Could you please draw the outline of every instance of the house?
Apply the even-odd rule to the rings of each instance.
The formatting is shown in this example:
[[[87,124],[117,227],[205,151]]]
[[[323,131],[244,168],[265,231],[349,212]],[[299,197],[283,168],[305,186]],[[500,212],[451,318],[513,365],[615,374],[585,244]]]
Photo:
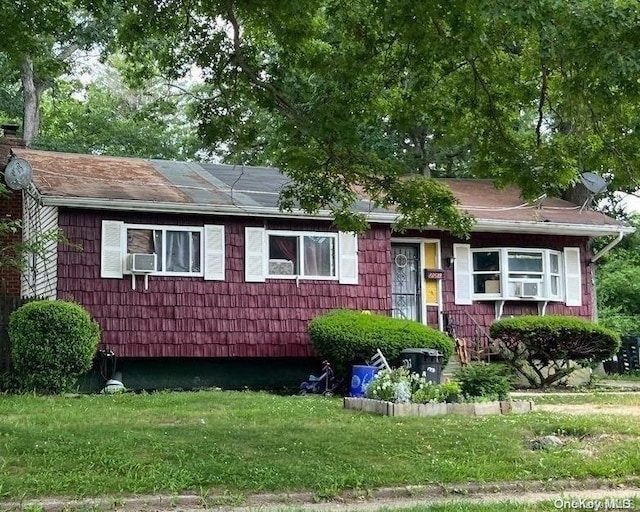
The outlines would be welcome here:
[[[334,230],[328,212],[312,215],[278,210],[278,193],[287,180],[277,169],[46,152],[12,146],[10,158],[26,161],[33,171],[33,182],[7,202],[13,207],[21,201],[25,239],[54,228],[63,230],[68,243],[48,243],[46,257],[32,257],[21,277],[20,295],[74,300],[86,307],[102,327],[102,344],[115,353],[127,387],[170,387],[266,385],[292,385],[304,379],[317,363],[307,336],[307,321],[334,308],[352,308],[407,318],[456,333],[480,350],[487,345],[486,331],[493,320],[509,314],[566,314],[592,318],[595,313],[593,295],[593,262],[601,256],[592,254],[590,243],[595,237],[614,236],[614,243],[633,230],[619,221],[556,198],[543,198],[533,205],[522,201],[516,189],[497,190],[489,180],[443,180],[477,221],[469,240],[461,240],[437,229],[394,233],[395,212],[375,208],[363,197],[356,207],[367,214],[371,228],[360,235]]]

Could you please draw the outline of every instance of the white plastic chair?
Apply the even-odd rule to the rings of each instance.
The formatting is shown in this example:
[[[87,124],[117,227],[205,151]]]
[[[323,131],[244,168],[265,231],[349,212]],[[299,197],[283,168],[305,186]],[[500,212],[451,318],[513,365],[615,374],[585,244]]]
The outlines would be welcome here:
[[[391,369],[385,357],[379,348],[374,354],[368,362],[369,366],[374,366],[380,370],[384,369],[389,370]]]

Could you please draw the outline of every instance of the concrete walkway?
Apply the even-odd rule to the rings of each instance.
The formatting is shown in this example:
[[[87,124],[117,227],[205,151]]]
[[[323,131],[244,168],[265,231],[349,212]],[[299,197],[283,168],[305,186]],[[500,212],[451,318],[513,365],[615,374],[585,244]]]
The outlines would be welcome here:
[[[605,500],[614,499],[621,503],[625,500],[635,507],[640,507],[640,479],[632,478],[621,481],[591,479],[585,480],[499,482],[489,484],[457,484],[401,487],[363,491],[352,491],[344,492],[330,500],[319,501],[317,496],[311,493],[232,495],[199,495],[193,494],[126,497],[111,497],[78,500],[48,499],[17,502],[0,502],[0,511],[13,511],[36,510],[44,512],[62,512],[87,510],[93,512],[193,512],[206,510],[215,511],[244,512],[260,511],[264,512],[289,511],[376,511],[382,508],[392,509],[421,505],[450,503],[484,503],[488,504],[500,502],[535,503],[546,501],[564,503],[576,500],[584,500],[602,504],[600,509],[604,509]]]

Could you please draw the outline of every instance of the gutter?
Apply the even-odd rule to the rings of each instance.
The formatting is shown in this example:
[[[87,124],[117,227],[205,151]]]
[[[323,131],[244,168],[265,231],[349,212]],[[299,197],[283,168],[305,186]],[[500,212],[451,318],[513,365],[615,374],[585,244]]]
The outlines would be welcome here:
[[[618,234],[617,238],[612,241],[603,248],[596,254],[589,260],[593,263],[597,262],[598,260],[612,249],[621,242],[625,234],[622,230]]]
[[[284,212],[276,208],[255,206],[221,205],[207,205],[199,204],[113,199],[100,199],[57,196],[41,196],[43,205],[60,207],[117,211],[148,212],[154,212],[182,214],[220,215],[266,217],[276,217],[332,220],[333,216],[329,210],[322,210],[315,214],[308,214],[301,210],[295,210],[291,212]],[[359,212],[364,214],[368,221],[392,224],[397,220],[398,215],[384,212]]]
[[[329,210],[322,210],[315,214],[308,214],[301,210],[295,210],[291,212],[284,212],[272,207],[228,205],[214,205],[187,203],[145,201],[126,199],[111,199],[40,195],[43,206],[120,211],[210,215],[221,215],[259,217],[274,217],[300,219],[333,220],[333,216]],[[528,234],[547,234],[591,237],[617,235],[621,237],[636,230],[632,227],[613,225],[566,224],[551,222],[510,221],[487,219],[478,219],[470,231],[475,232],[490,232]],[[391,212],[362,212],[369,222],[393,225],[398,219],[399,215]],[[437,227],[430,227],[429,230],[444,231]]]

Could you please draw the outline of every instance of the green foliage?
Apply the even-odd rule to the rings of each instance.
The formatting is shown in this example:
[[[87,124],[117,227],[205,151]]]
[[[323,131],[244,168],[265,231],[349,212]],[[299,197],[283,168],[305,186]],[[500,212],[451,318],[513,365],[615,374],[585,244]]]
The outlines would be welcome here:
[[[412,394],[412,401],[415,403],[437,403],[457,401],[462,393],[460,385],[455,381],[448,381],[450,382],[439,384],[434,384],[421,387]]]
[[[365,397],[398,403],[410,402],[412,396],[411,375],[407,369],[401,367],[388,370],[384,369],[379,371],[367,385],[365,391]]]
[[[457,399],[461,393],[461,389],[457,382],[453,381],[441,384],[434,384],[425,378],[402,367],[388,370],[384,369],[378,372],[366,387],[365,393],[366,397],[381,400],[397,403],[440,403]]]
[[[11,314],[9,325],[9,331],[12,372],[22,391],[35,391],[43,393],[58,393],[70,390],[80,376],[90,370],[100,337],[100,330],[98,325],[80,305],[74,303],[62,301],[43,300],[29,302]]]
[[[77,82],[59,80],[54,91],[44,95],[42,103],[42,126],[40,135],[31,145],[35,148],[55,151],[164,159],[169,160],[195,160],[198,147],[194,124],[187,121],[184,115],[183,95],[177,94],[166,84],[157,80],[148,80],[139,91],[126,86],[117,67],[110,66],[104,67],[101,75],[93,77],[96,82],[85,86]],[[110,59],[116,66],[120,66],[116,59]]]
[[[640,333],[640,284],[636,276],[640,270],[640,233],[636,232],[628,236],[599,262],[596,271],[596,286],[599,324],[623,334]],[[640,218],[636,217],[631,219],[631,223],[635,228],[640,228]]]
[[[544,193],[559,193],[576,183],[578,173],[587,169],[612,175],[615,189],[634,188],[640,163],[638,122],[640,13],[634,1],[602,2],[453,2],[448,0],[379,2],[364,0],[340,3],[317,0],[303,3],[273,1],[212,3],[199,0],[179,4],[126,0],[119,41],[143,72],[160,70],[179,76],[194,62],[202,69],[209,95],[198,110],[210,148],[226,147],[229,163],[271,163],[279,166],[294,180],[283,196],[284,208],[300,206],[310,212],[330,208],[339,220],[362,229],[365,216],[338,215],[349,211],[357,196],[354,185],[382,204],[393,203],[414,225],[436,222],[455,232],[469,230],[469,219],[458,212],[449,198],[416,182],[402,193],[405,175],[494,177],[502,184],[517,183],[529,199]],[[433,202],[422,200],[434,196],[441,200]]]
[[[506,400],[511,389],[510,375],[508,368],[503,365],[495,363],[484,363],[480,362],[466,365],[462,367],[456,372],[455,377],[459,384],[462,395],[467,399],[472,400],[476,398],[488,400]]]
[[[416,347],[437,349],[443,356],[445,365],[454,350],[453,341],[441,332],[413,321],[398,319],[380,315],[364,313],[350,310],[336,310],[311,320],[309,324],[309,332],[313,346],[322,357],[329,360],[339,373],[347,372],[352,364],[360,364],[371,357],[377,349],[381,350],[387,359],[391,361],[399,357],[400,352],[405,348]]]
[[[577,317],[559,316],[523,316],[496,321],[490,327],[490,336],[499,341],[508,362],[534,386],[544,387],[564,379],[579,366],[586,367],[600,362],[611,357],[620,346],[620,336],[615,332],[589,321]]]

